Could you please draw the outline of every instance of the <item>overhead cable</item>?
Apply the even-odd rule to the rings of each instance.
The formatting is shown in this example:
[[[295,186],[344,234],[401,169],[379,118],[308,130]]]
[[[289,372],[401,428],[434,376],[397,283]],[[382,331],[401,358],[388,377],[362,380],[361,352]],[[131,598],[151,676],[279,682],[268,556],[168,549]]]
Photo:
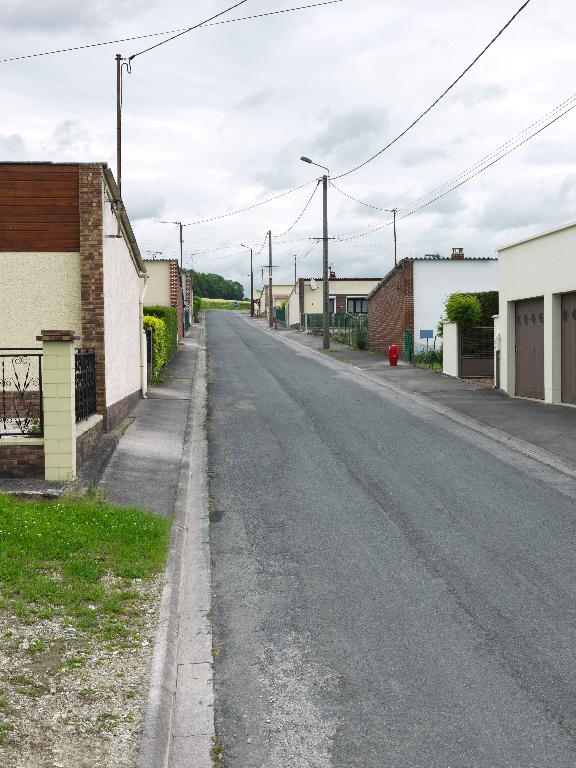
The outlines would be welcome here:
[[[349,175],[357,171],[368,164],[381,155],[391,147],[405,135],[423,119],[449,92],[470,70],[498,39],[532,0],[526,0],[514,14],[466,68],[461,73],[443,92],[435,101],[431,104],[406,128],[397,136],[385,146],[366,160],[347,171],[332,177],[336,180]]]
[[[33,58],[71,52],[120,43],[155,37],[188,31],[192,28],[179,28],[113,40],[87,44],[54,50],[22,55],[3,59],[0,59],[0,63],[13,62]],[[259,19],[264,17],[299,11],[341,2],[345,0],[326,0],[323,2],[256,14],[248,16],[231,19],[209,22],[205,22],[198,28],[215,26],[237,22]]]
[[[302,211],[288,229],[278,235],[274,235],[274,237],[282,237],[289,233],[296,225],[300,220],[308,208],[321,182],[318,180],[317,184],[312,193],[310,197],[306,203]]]

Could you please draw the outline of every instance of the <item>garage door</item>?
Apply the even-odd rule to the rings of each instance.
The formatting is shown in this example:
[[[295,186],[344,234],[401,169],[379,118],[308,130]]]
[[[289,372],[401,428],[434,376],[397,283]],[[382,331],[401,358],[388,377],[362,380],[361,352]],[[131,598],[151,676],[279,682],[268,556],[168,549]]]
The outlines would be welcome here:
[[[561,343],[562,365],[562,402],[576,404],[576,292],[562,295],[561,310]]]
[[[543,297],[540,297],[516,302],[516,395],[520,396],[540,399],[544,399],[544,304]]]

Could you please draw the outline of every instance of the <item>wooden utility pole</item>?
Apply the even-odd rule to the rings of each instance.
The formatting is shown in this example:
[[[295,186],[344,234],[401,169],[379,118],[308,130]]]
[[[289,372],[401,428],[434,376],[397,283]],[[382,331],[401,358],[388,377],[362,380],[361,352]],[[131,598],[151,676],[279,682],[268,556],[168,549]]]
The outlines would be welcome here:
[[[397,208],[393,208],[395,209],[392,209],[393,215],[393,220],[394,242],[394,257],[395,267],[397,264],[397,247],[396,224],[396,218]]]
[[[269,279],[268,302],[269,325],[270,329],[273,325],[273,282],[272,245],[272,235],[271,231],[268,231],[269,249]]]
[[[122,56],[116,53],[116,128],[117,150],[117,168],[116,181],[120,196],[122,198],[122,157],[121,153],[122,127],[122,74],[121,70],[122,64]]]
[[[253,285],[253,250],[254,249],[250,248],[250,287],[251,307],[250,312],[252,318],[254,315],[254,308]]]
[[[297,281],[297,257],[298,256],[294,255],[294,283],[296,287]]]
[[[179,231],[180,253],[180,270],[182,273],[183,265],[183,226],[182,222],[178,221],[177,223],[179,227]]]
[[[323,349],[326,350],[330,349],[330,323],[329,300],[329,280],[328,257],[328,216],[327,207],[328,185],[328,176],[324,174],[322,178],[323,186]]]

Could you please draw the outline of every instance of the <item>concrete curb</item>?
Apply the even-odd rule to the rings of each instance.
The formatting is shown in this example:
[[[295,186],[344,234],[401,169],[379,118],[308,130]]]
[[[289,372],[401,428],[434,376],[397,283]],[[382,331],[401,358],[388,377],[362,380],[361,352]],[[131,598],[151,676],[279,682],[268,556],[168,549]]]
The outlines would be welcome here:
[[[194,766],[211,766],[210,750],[214,736],[212,673],[212,637],[208,616],[210,609],[210,561],[208,531],[207,443],[204,426],[207,394],[205,375],[206,368],[205,327],[203,322],[200,337],[187,421],[167,564],[160,604],[158,625],[152,658],[147,711],[135,768],[174,768],[190,764],[174,754],[173,745],[180,733],[182,720],[197,719],[199,710],[203,713],[201,743]],[[187,681],[185,658],[190,654],[187,642],[195,634],[202,637],[202,650],[194,659],[194,666],[201,661],[205,674],[202,680],[197,672]],[[186,691],[197,705],[184,711],[178,705],[183,682],[187,682]],[[194,610],[190,612],[191,598]],[[211,681],[207,688],[206,677]]]
[[[440,414],[461,425],[479,433],[525,455],[562,473],[576,479],[576,465],[547,450],[483,423],[469,416],[463,414],[447,406],[437,403],[424,395],[412,392],[390,382],[385,381],[353,364],[340,360],[335,357],[328,357],[322,352],[309,347],[293,339],[276,334],[276,338],[284,343],[296,346],[324,360],[328,360],[381,387],[404,397]],[[255,325],[251,325],[268,334],[274,335],[274,331]]]

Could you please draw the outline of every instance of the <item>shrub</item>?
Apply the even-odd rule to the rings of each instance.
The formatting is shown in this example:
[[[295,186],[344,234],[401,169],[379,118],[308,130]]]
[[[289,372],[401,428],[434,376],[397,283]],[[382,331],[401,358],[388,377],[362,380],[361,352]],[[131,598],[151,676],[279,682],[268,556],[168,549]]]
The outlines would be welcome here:
[[[178,318],[176,308],[165,306],[149,306],[144,308],[144,315],[155,317],[165,322],[165,340],[166,358],[164,364],[169,361],[171,357],[178,347]]]
[[[360,327],[355,330],[354,335],[354,345],[357,349],[362,350],[367,349],[368,343],[368,332],[366,327]]]
[[[193,318],[195,323],[199,322],[199,313],[201,306],[202,300],[200,296],[194,295],[193,298]]]
[[[144,328],[152,328],[153,332],[152,339],[153,339],[152,358],[152,373],[153,379],[157,379],[163,367],[167,361],[166,350],[166,326],[164,321],[154,316],[145,315],[143,319],[143,324]]]
[[[482,316],[482,309],[479,300],[475,295],[469,294],[458,294],[456,293],[449,296],[445,305],[446,317],[449,322],[457,323],[462,328],[469,328],[480,324]]]

